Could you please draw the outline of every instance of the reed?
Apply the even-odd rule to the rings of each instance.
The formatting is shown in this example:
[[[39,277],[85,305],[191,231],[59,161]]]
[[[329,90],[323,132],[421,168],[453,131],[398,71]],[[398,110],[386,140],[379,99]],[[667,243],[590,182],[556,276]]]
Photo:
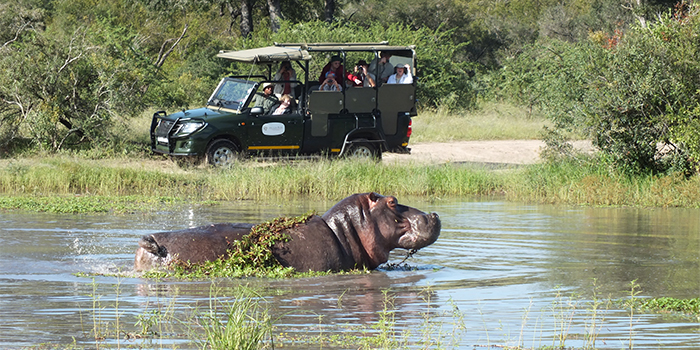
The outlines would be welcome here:
[[[193,336],[202,349],[209,349],[222,350],[235,349],[248,350],[273,348],[272,343],[273,320],[266,306],[260,302],[261,296],[251,289],[241,286],[234,294],[233,298],[222,298],[215,289],[213,285],[208,309],[195,312],[194,319],[196,323],[191,329]]]
[[[506,193],[509,200],[557,204],[604,206],[669,207],[681,207],[696,208],[700,206],[700,176],[696,175],[687,178],[679,174],[629,176],[618,171],[596,157],[579,157],[559,161],[532,165],[527,167],[519,174],[508,177],[506,184]]]
[[[396,317],[395,295],[388,290],[383,290],[383,308],[375,312],[374,322],[360,325],[324,325],[320,315],[318,327],[309,327],[308,333],[290,336],[277,322],[265,298],[259,291],[247,286],[222,287],[214,280],[210,285],[208,302],[187,312],[174,304],[180,292],[177,288],[169,292],[170,296],[141,304],[140,314],[119,304],[123,289],[120,284],[103,286],[92,279],[91,309],[82,311],[93,323],[83,336],[68,344],[40,344],[26,349],[142,348],[157,349],[173,348],[173,342],[190,341],[204,349],[264,349],[290,346],[294,348],[323,348],[328,347],[362,349],[447,349],[460,348],[469,323],[479,322],[458,309],[454,302],[449,301],[450,309],[443,309],[432,300],[433,291],[429,286],[419,292],[425,304],[425,311],[421,312],[422,322],[405,324]],[[698,299],[648,298],[639,297],[638,285],[632,281],[624,299],[614,300],[609,296],[601,299],[595,280],[593,286],[593,298],[589,300],[577,294],[566,295],[560,291],[556,292],[551,303],[541,311],[553,321],[550,335],[536,334],[538,327],[543,330],[539,319],[534,328],[531,348],[524,346],[530,308],[524,310],[523,321],[517,339],[489,340],[489,331],[504,330],[483,328],[488,343],[477,346],[513,349],[596,349],[599,331],[606,327],[606,314],[628,311],[630,323],[628,346],[632,350],[637,310],[667,313],[676,312],[683,316],[698,316]],[[575,317],[579,328],[583,327],[583,334],[571,333]],[[338,296],[338,305],[342,307],[344,292]],[[550,340],[552,345],[541,345]],[[121,337],[129,342],[120,342]],[[621,309],[611,307],[617,304]]]

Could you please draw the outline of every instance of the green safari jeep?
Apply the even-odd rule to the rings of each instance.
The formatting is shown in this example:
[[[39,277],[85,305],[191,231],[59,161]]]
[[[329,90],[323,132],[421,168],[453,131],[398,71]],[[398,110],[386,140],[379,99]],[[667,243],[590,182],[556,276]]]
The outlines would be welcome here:
[[[226,59],[267,66],[267,76],[230,76],[222,79],[204,107],[168,114],[164,110],[154,113],[150,129],[152,152],[197,162],[204,160],[215,166],[227,166],[246,156],[295,157],[317,155],[368,157],[381,159],[382,152],[410,153],[408,145],[411,134],[411,117],[416,115],[415,50],[413,46],[389,46],[386,42],[355,44],[276,44],[270,47],[238,51],[223,51],[216,56]],[[318,79],[310,78],[309,62],[315,54],[324,61],[331,55],[340,57],[344,66],[353,65],[356,59],[379,59],[381,53],[389,53],[391,65],[408,64],[414,80],[409,84],[378,84],[373,87],[347,87],[339,91],[321,91]],[[252,106],[254,98],[266,83],[282,84],[287,83],[293,84],[294,107],[288,113],[276,115],[263,113],[263,108]],[[297,80],[281,82],[273,79],[273,71],[283,61],[289,61],[298,68]],[[371,72],[377,77],[379,72]]]

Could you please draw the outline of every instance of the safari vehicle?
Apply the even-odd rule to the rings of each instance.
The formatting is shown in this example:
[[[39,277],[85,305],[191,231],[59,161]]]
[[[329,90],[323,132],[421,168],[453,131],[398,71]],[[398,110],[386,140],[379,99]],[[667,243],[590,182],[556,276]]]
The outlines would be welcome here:
[[[411,117],[416,116],[415,97],[415,78],[413,84],[384,84],[374,87],[348,87],[340,91],[318,91],[318,78],[312,75],[309,68],[312,57],[325,63],[331,55],[341,56],[345,68],[353,67],[358,57],[368,62],[384,52],[392,53],[390,64],[409,64],[414,77],[416,60],[414,46],[391,46],[384,42],[379,43],[349,44],[326,43],[312,44],[278,44],[268,47],[238,51],[222,51],[216,56],[224,59],[266,66],[267,75],[231,76],[223,78],[207,102],[205,107],[168,114],[164,111],[158,111],[153,116],[150,130],[152,151],[182,160],[187,159],[198,162],[204,159],[210,164],[216,166],[230,165],[243,156],[297,157],[315,155],[370,157],[381,159],[382,152],[410,153],[408,145],[411,134]],[[294,91],[296,106],[290,114],[274,115],[264,114],[262,108],[253,106],[254,95],[262,92],[264,83],[282,83],[271,79],[282,61],[290,61],[298,74]]]

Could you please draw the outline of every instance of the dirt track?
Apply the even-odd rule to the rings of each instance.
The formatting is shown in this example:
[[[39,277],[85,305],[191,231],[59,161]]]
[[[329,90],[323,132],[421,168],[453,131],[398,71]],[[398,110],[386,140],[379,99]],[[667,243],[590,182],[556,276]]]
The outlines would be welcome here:
[[[497,141],[464,141],[441,143],[410,143],[411,154],[407,155],[391,153],[383,153],[383,162],[409,162],[438,164],[443,163],[474,163],[497,164],[531,164],[540,161],[539,154],[544,145],[543,141],[535,140],[501,140]],[[593,149],[589,141],[575,141],[574,148],[586,152],[592,152]]]

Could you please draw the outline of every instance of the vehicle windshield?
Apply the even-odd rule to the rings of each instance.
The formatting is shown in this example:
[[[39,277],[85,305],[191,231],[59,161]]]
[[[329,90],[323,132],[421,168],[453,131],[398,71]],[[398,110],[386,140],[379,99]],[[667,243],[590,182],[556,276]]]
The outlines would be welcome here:
[[[224,78],[210,98],[207,105],[237,110],[241,109],[251,93],[253,92],[256,82],[240,79],[228,78]]]

